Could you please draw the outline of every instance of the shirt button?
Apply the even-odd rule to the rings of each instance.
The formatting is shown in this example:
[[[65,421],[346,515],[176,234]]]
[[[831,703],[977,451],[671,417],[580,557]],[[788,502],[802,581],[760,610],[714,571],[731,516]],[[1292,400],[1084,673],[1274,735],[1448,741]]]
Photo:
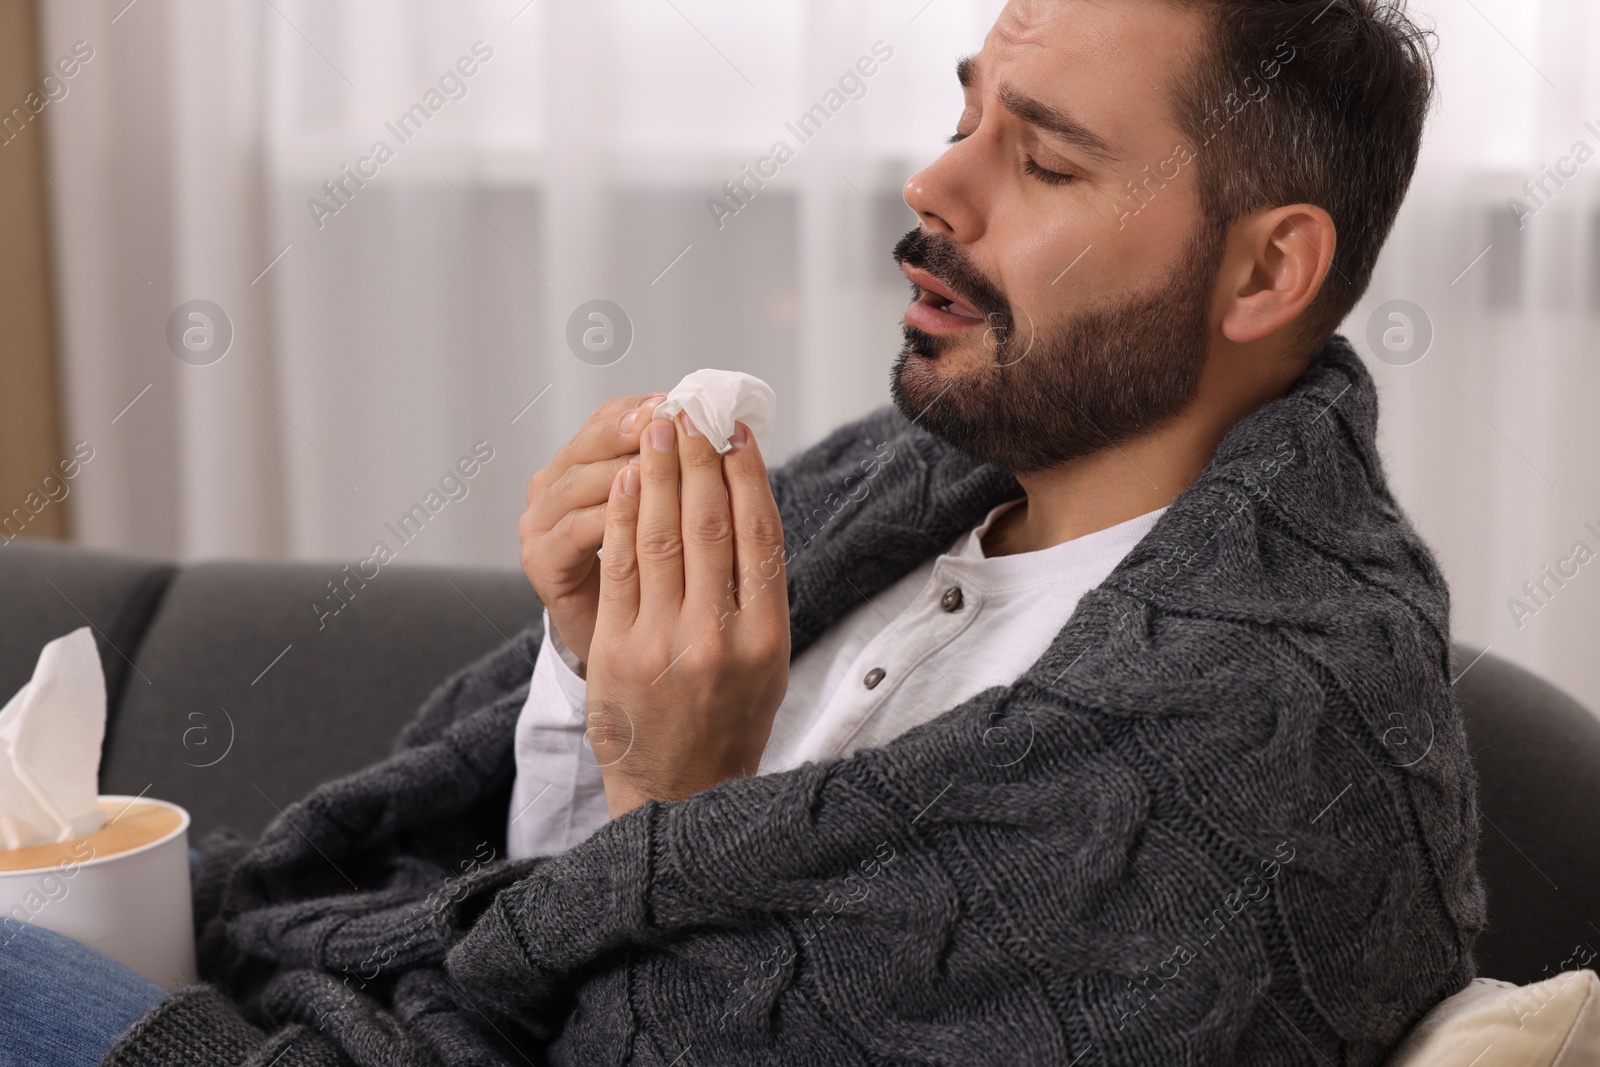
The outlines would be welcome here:
[[[873,668],[864,676],[862,685],[869,690],[875,688],[883,679],[887,675],[883,668]]]
[[[944,611],[949,612],[959,611],[964,604],[962,589],[958,586],[952,586],[945,591],[941,599],[940,604]]]

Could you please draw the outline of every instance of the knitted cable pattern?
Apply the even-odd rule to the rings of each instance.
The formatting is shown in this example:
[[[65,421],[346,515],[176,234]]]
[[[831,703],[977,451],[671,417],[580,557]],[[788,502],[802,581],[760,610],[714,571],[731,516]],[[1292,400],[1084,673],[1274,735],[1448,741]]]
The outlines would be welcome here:
[[[1376,388],[1356,354],[1337,337],[1288,393],[1235,425],[1204,472],[1071,618],[1043,657],[1011,686],[991,689],[883,746],[786,772],[732,781],[675,804],[647,803],[561,855],[513,863],[498,859],[513,768],[512,732],[540,635],[530,630],[435,692],[386,762],[312,792],[252,846],[222,837],[207,841],[197,895],[205,983],[168,998],[120,1042],[104,1063],[395,1064],[1376,1064],[1426,1009],[1468,982],[1485,900],[1476,869],[1475,782],[1451,688],[1447,589],[1435,561],[1388,492],[1376,450]],[[785,524],[795,651],[1020,491],[1009,475],[967,461],[887,409],[835,433],[772,476]]]

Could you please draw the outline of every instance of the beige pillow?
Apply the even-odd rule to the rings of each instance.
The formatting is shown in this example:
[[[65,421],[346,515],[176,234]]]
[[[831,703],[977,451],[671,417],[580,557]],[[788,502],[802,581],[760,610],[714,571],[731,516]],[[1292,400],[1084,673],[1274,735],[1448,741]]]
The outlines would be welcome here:
[[[1568,971],[1541,982],[1524,987],[1481,977],[1431,1010],[1403,1041],[1387,1067],[1600,1067],[1600,978],[1591,970]]]

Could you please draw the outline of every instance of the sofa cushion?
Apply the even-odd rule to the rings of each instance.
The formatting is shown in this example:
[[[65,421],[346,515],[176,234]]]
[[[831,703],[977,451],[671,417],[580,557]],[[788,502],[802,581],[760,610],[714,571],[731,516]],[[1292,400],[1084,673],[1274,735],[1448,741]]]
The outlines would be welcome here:
[[[280,811],[318,785],[383,758],[425,697],[452,672],[485,654],[540,617],[540,604],[521,572],[386,566],[370,582],[346,585],[348,602],[337,614],[320,617],[313,605],[335,605],[326,583],[346,577],[336,565],[307,563],[206,563],[186,567],[174,578],[136,659],[140,672],[151,682],[127,687],[116,737],[103,767],[102,788],[109,792],[148,795],[178,803],[191,811],[195,838],[223,824],[253,837]]]
[[[1521,986],[1481,977],[1428,1012],[1390,1059],[1390,1067],[1600,1067],[1600,980],[1592,970],[1566,971],[1542,982]]]
[[[108,711],[106,746],[109,751],[116,729],[116,710],[129,681],[144,684],[129,667],[139,651],[147,627],[176,569],[172,564],[66,546],[18,539],[10,542],[0,541],[0,612],[0,705],[30,680],[43,645],[82,626],[93,628],[106,680]]]

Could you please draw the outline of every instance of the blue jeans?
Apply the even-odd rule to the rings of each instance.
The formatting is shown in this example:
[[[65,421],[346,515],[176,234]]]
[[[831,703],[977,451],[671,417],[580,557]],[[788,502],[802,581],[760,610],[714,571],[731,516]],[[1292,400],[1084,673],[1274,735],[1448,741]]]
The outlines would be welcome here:
[[[133,971],[67,937],[6,917],[0,919],[0,1067],[93,1067],[124,1032],[166,995],[166,991]]]
[[[0,1067],[93,1067],[134,1023],[166,996],[166,990],[126,967],[72,939],[7,916],[0,916]],[[198,859],[198,851],[189,849],[191,873]]]

